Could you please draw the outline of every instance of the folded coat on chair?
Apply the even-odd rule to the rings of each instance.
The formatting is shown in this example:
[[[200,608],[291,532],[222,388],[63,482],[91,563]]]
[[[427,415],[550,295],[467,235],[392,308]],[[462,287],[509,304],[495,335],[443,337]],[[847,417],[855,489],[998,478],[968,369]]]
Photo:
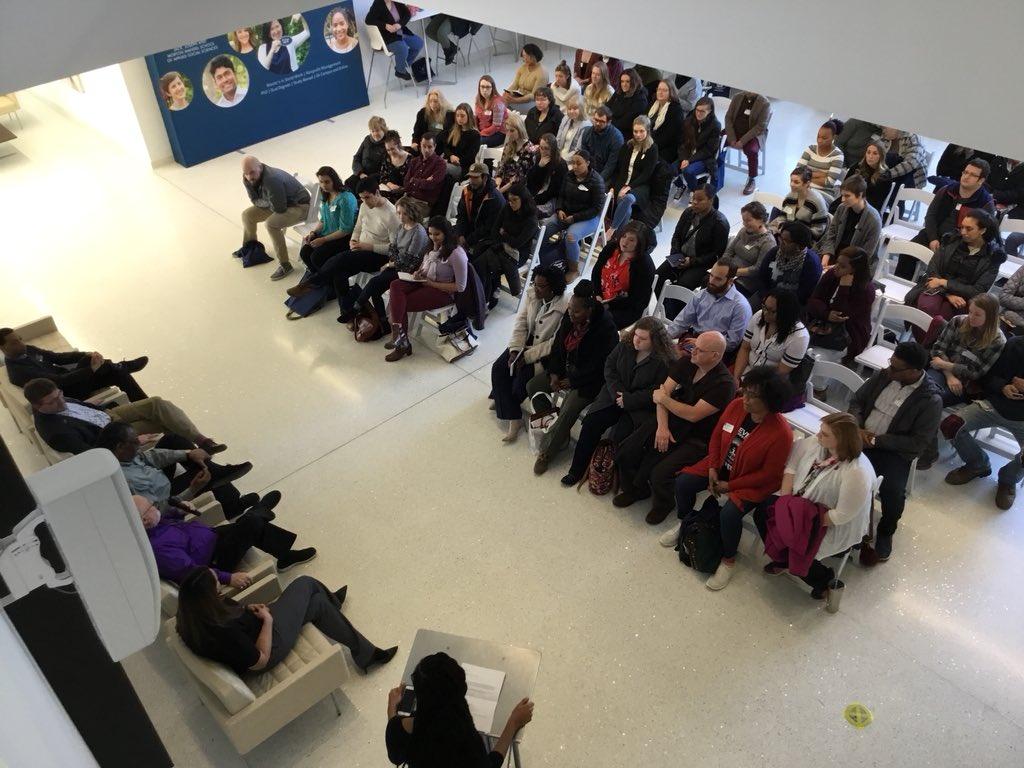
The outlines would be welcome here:
[[[766,520],[767,532],[765,539],[765,553],[775,562],[788,562],[788,571],[797,576],[806,576],[826,533],[826,528],[821,521],[827,507],[796,495],[781,496],[769,507]]]

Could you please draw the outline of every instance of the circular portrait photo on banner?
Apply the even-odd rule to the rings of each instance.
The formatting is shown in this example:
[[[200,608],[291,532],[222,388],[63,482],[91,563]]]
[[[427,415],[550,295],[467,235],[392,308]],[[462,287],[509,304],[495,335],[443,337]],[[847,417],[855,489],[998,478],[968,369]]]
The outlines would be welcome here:
[[[260,32],[260,43],[257,48],[257,56],[262,66],[270,72],[281,75],[291,74],[299,69],[308,55],[310,33],[305,20],[301,14],[295,14],[289,18],[273,20],[264,24]]]
[[[193,85],[188,77],[177,71],[171,71],[162,75],[159,81],[160,94],[167,108],[172,111],[180,111],[186,109],[190,104],[194,95]]]
[[[203,88],[206,95],[216,106],[227,108],[235,106],[243,100],[247,93],[249,82],[248,70],[242,61],[237,56],[229,54],[221,54],[210,60],[205,67],[203,73]]]
[[[345,8],[339,6],[332,9],[328,14],[325,21],[324,36],[328,46],[333,52],[340,54],[348,53],[358,47],[359,43],[354,15],[351,9]]]
[[[229,45],[236,53],[243,54],[253,53],[258,47],[261,41],[260,30],[255,27],[240,27],[228,33],[227,37]]]

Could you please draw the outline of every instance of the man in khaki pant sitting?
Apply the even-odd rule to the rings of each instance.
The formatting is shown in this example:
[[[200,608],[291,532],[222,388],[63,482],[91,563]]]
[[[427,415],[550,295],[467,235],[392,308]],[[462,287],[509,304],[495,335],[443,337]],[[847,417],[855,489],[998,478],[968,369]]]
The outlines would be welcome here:
[[[63,397],[63,393],[51,380],[39,378],[26,383],[23,393],[33,409],[35,426],[40,437],[55,451],[78,454],[94,447],[102,428],[112,421],[127,422],[139,433],[170,433],[181,436],[211,454],[219,453],[227,447],[202,434],[187,415],[176,405],[159,397],[149,397],[129,404],[103,409],[85,402]]]
[[[285,171],[265,165],[253,156],[246,156],[242,161],[244,187],[252,204],[242,212],[243,231],[243,244],[257,240],[257,223],[264,222],[280,265],[271,276],[271,280],[280,280],[294,270],[290,261],[284,233],[288,227],[305,221],[311,200],[308,190],[293,176]]]

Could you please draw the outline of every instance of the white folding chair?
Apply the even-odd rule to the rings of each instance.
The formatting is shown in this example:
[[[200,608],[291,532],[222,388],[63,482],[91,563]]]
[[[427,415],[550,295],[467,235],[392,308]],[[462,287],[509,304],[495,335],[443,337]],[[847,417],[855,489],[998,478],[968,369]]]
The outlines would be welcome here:
[[[493,163],[498,163],[501,159],[503,151],[503,147],[490,147],[483,145],[481,145],[476,158],[476,162],[484,163],[489,160]]]
[[[1007,254],[1006,260],[1000,265],[999,272],[999,279],[1008,279],[1024,265],[1024,261],[1019,256]],[[1010,234],[1024,234],[1024,219],[1016,219],[1004,218],[1000,223],[1000,231],[1004,237]]]
[[[696,298],[693,290],[666,281],[658,298],[653,312],[653,316],[668,321],[675,318],[668,318],[665,308],[665,300],[671,300],[680,301],[687,304]]]
[[[530,284],[534,270],[539,263],[539,254],[546,235],[546,226],[542,225],[538,231],[525,276],[521,279],[521,288],[517,303],[517,313],[521,307],[526,292]],[[508,290],[507,286],[503,284],[501,289]]]
[[[813,435],[817,433],[821,419],[830,413],[834,413],[839,410],[825,401],[815,397],[811,381],[815,379],[838,382],[852,392],[856,392],[865,381],[853,371],[838,363],[818,359],[815,363],[807,385],[807,395],[805,405],[784,415],[792,427],[808,435]]]
[[[873,328],[871,337],[867,348],[854,359],[856,363],[870,370],[883,370],[887,365],[896,344],[884,339],[885,323],[888,321],[894,324],[897,329],[897,338],[909,337],[910,332],[903,330],[904,324],[910,324],[927,332],[933,319],[923,311],[884,299],[884,302],[879,321]]]
[[[919,216],[919,210],[922,203],[926,208],[933,200],[934,194],[926,190],[913,188],[904,186],[899,188],[893,198],[881,233],[883,242],[887,239],[895,239],[912,240],[924,226],[916,221]],[[905,207],[905,215],[900,217],[899,202],[911,203]]]
[[[291,229],[298,237],[300,241],[311,232],[315,230],[319,223],[319,211],[322,195],[319,183],[315,181],[304,180],[300,178],[298,174],[294,174],[295,178],[300,181],[310,194],[311,199],[306,219],[304,222],[292,226]]]
[[[447,207],[446,212],[446,217],[453,225],[456,222],[458,210],[458,204],[464,189],[468,184],[468,180],[460,183],[456,183],[453,187]]]
[[[589,240],[589,248],[587,256],[579,270],[578,274],[581,278],[585,277],[591,263],[595,256],[595,252],[599,244],[604,245],[606,241],[604,222],[612,197],[612,191],[607,191],[601,212],[598,218],[595,231],[580,239],[578,243],[581,253]]]
[[[369,67],[367,71],[366,88],[370,89],[373,67],[377,55],[384,55],[386,62],[386,74],[384,86],[384,106],[387,107],[388,89],[392,74],[395,70],[394,55],[387,47],[377,26],[371,25],[366,25],[367,32],[371,49],[371,58]],[[404,87],[404,81],[396,77],[400,88]]]
[[[893,302],[904,303],[906,295],[914,286],[917,282],[897,277],[891,274],[893,263],[898,260],[898,256],[907,256],[916,260],[921,266],[916,266],[915,277],[921,268],[927,268],[933,255],[932,251],[928,247],[902,239],[893,239],[882,245],[882,254],[876,266],[875,282],[884,288],[886,298]]]
[[[822,558],[827,557],[837,557],[842,555],[842,559],[835,573],[836,580],[840,580],[843,572],[854,550],[859,550],[860,545],[854,545],[843,552],[826,555]],[[881,484],[885,476],[877,476],[872,485],[872,497],[873,503],[877,498]],[[873,530],[866,530],[864,534],[873,535]]]

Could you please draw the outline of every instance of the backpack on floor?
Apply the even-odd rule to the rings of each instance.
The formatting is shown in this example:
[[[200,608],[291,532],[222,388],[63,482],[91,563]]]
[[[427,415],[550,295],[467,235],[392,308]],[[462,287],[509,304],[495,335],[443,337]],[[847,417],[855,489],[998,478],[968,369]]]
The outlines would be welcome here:
[[[722,558],[722,550],[719,511],[720,506],[715,496],[710,496],[698,511],[694,511],[682,520],[678,547],[679,559],[685,565],[703,573],[714,574]]]
[[[618,476],[615,461],[615,443],[609,439],[602,439],[598,443],[591,457],[587,470],[580,482],[578,487],[586,482],[591,494],[601,496],[617,489],[618,483]]]
[[[326,302],[332,298],[332,289],[327,286],[317,286],[311,291],[301,296],[293,297],[288,297],[284,303],[287,308],[286,319],[291,320],[297,320],[307,317],[322,308]],[[308,282],[312,277],[312,273],[307,269],[301,279],[300,284]]]
[[[246,268],[259,265],[273,261],[273,260],[267,253],[263,244],[258,241],[254,240],[247,242],[242,246],[240,256],[243,268]]]

